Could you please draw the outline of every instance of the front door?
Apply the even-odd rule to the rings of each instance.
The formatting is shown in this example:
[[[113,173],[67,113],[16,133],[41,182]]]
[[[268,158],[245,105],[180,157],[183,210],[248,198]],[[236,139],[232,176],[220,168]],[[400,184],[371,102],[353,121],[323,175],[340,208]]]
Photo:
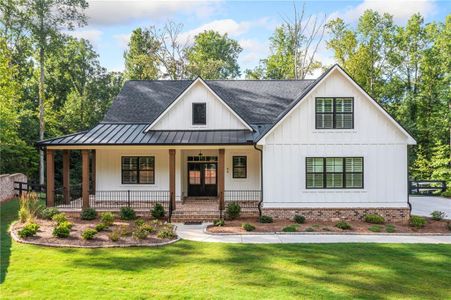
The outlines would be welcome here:
[[[202,196],[217,197],[217,163],[189,162],[188,165],[188,196]]]

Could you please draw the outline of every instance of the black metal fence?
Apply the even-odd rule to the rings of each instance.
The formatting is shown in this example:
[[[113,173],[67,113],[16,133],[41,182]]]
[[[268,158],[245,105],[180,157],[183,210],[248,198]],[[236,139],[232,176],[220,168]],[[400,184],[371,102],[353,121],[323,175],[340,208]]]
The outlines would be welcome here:
[[[414,195],[439,195],[443,192],[446,191],[447,187],[446,181],[434,180],[420,180],[416,181],[409,181],[409,194]]]
[[[23,193],[29,192],[33,192],[37,193],[40,198],[45,199],[45,195],[46,191],[45,185],[42,185],[34,182],[28,181],[26,182],[14,181],[14,189],[16,192],[16,196],[22,196]]]
[[[55,189],[55,205],[59,208],[68,208],[81,209],[82,207],[82,199],[81,201],[82,193],[82,187],[81,183],[76,185],[71,185],[69,188],[69,195],[68,199],[65,199],[64,194],[65,196],[65,190],[63,187]]]
[[[226,208],[229,203],[235,202],[239,204],[241,208],[257,209],[258,207],[258,203],[260,202],[261,198],[261,191],[259,190],[225,190],[224,193],[224,200],[225,206]]]
[[[149,209],[153,208],[155,204],[160,203],[164,207],[166,211],[170,211],[170,191],[147,191],[125,190],[119,191],[97,191],[93,194],[90,195],[89,200],[90,207],[98,209],[117,209],[123,207],[128,207],[140,209]]]

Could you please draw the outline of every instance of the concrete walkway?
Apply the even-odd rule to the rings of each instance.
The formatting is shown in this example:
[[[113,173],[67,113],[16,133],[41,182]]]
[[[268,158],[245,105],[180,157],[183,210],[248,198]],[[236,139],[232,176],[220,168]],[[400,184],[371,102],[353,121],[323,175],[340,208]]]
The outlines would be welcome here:
[[[285,243],[404,243],[451,244],[451,235],[416,235],[388,234],[372,234],[364,235],[350,234],[346,235],[332,234],[268,234],[244,234],[222,235],[214,235],[203,232],[209,224],[195,225],[185,225],[181,223],[177,223],[177,234],[183,239],[194,241],[203,242],[234,243],[266,243],[270,244]]]
[[[447,219],[451,219],[451,200],[443,197],[423,196],[410,196],[409,199],[412,205],[412,214],[421,216],[430,217],[431,212],[436,211],[444,211],[447,215]]]

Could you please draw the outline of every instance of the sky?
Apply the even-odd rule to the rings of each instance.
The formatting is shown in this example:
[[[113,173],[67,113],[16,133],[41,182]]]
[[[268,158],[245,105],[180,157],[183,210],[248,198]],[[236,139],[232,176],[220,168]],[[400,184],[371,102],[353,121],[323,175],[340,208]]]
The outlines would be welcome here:
[[[69,33],[77,37],[87,39],[91,42],[98,53],[101,64],[110,71],[123,71],[124,67],[123,53],[126,49],[131,32],[136,28],[153,26],[160,27],[166,22],[171,21],[183,24],[183,37],[188,40],[192,40],[197,33],[211,29],[224,33],[237,40],[243,49],[239,57],[239,62],[242,73],[246,69],[251,69],[258,65],[260,59],[265,58],[269,53],[269,38],[277,26],[282,24],[284,19],[289,19],[293,17],[293,1],[227,1],[223,0],[207,1],[169,1],[137,0],[88,0],[89,6],[86,12],[88,19],[88,25]],[[388,0],[337,1],[305,1],[305,16],[311,15],[320,18],[332,19],[339,17],[352,26],[356,26],[359,16],[367,9],[372,9],[382,13],[387,12],[393,15],[396,24],[404,24],[411,15],[418,12],[424,16],[426,22],[439,21],[444,22],[446,16],[451,13],[451,0],[444,1],[430,0]],[[333,54],[325,46],[324,41],[319,47],[317,58],[325,64],[334,64]],[[298,8],[304,3],[296,1]]]

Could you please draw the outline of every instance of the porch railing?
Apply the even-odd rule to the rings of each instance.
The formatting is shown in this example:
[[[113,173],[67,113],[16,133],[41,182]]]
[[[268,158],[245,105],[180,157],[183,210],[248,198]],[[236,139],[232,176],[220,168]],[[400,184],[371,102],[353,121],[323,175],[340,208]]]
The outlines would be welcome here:
[[[157,190],[153,191],[119,190],[121,191],[96,191],[95,194],[91,194],[89,199],[90,207],[98,209],[116,209],[124,207],[129,207],[141,209],[152,209],[158,202],[164,207],[167,212],[170,211],[170,192],[168,191]]]
[[[76,185],[71,185],[69,188],[69,199],[65,199],[64,196],[65,192],[65,188],[63,187],[57,188],[54,192],[55,206],[59,208],[69,208],[78,209],[82,208],[82,199],[81,201],[82,193],[82,187],[81,183]]]
[[[228,203],[235,202],[239,204],[241,208],[258,209],[258,203],[260,202],[261,198],[261,191],[259,190],[225,190],[224,193],[224,199],[225,207],[227,207]]]

